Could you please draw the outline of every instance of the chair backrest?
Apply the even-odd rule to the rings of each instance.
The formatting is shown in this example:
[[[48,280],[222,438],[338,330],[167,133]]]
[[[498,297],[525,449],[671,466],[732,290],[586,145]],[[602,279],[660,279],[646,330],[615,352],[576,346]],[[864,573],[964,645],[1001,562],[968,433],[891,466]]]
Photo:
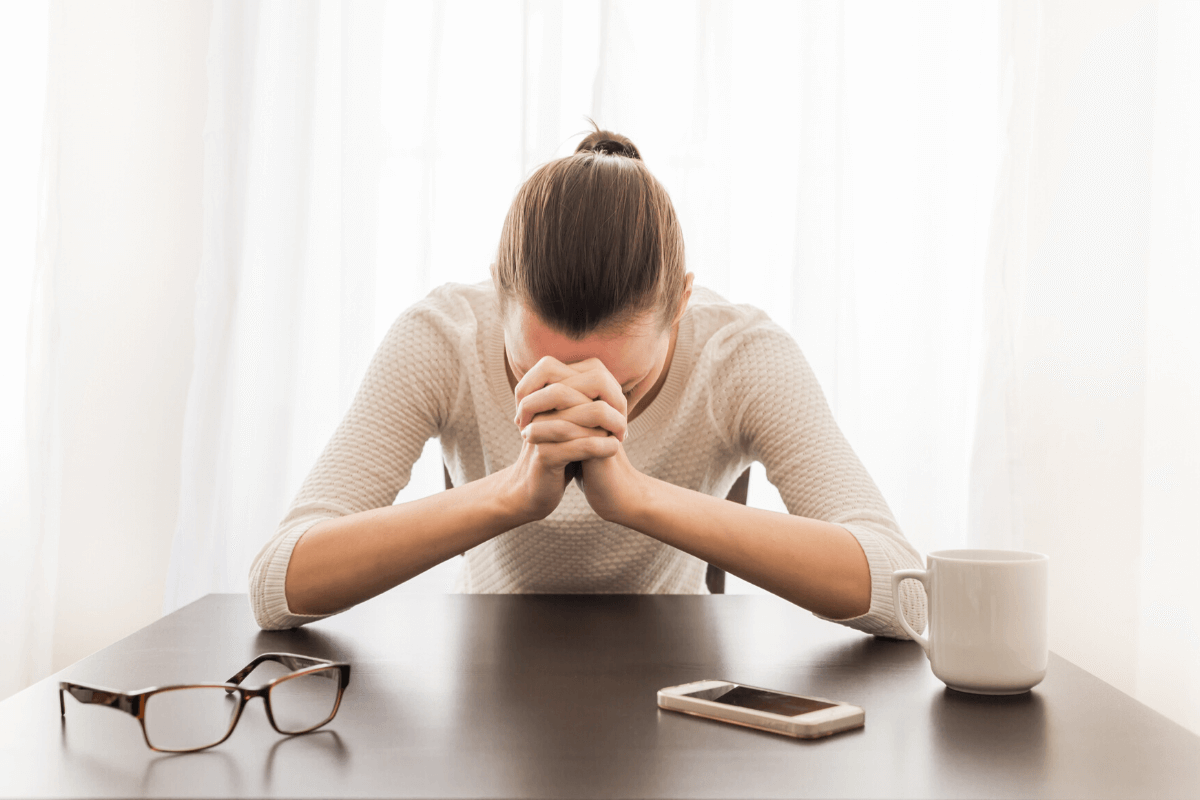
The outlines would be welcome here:
[[[727,495],[727,500],[741,504],[746,505],[748,497],[748,488],[750,476],[750,470],[748,466],[735,482]],[[709,563],[705,580],[711,594],[724,594],[726,572]]]
[[[745,505],[748,497],[748,487],[750,475],[750,468],[748,467],[735,482],[727,496],[727,500]],[[709,563],[706,574],[706,584],[711,594],[724,594],[726,572]],[[446,490],[453,489],[453,484],[448,469],[444,463],[444,477]]]

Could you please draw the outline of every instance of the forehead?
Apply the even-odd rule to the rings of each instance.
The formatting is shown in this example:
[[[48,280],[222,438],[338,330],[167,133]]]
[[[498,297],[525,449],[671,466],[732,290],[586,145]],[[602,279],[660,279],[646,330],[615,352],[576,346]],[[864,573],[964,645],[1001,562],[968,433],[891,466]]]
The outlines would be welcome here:
[[[510,356],[519,370],[528,371],[543,357],[550,356],[564,363],[573,363],[595,357],[602,361],[620,384],[643,376],[653,366],[656,346],[667,333],[658,329],[657,315],[651,310],[618,332],[600,330],[578,340],[568,337],[545,324],[537,315],[519,303],[512,303],[506,316],[505,327],[510,346]]]

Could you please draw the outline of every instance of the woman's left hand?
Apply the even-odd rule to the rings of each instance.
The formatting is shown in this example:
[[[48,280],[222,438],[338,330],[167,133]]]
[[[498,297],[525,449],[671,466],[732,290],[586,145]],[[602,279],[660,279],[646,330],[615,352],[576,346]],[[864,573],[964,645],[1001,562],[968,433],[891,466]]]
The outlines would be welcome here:
[[[604,520],[629,526],[628,522],[634,514],[634,510],[644,496],[645,476],[629,461],[623,443],[617,447],[616,455],[590,459],[582,463],[582,471],[579,477],[579,484],[591,508]]]

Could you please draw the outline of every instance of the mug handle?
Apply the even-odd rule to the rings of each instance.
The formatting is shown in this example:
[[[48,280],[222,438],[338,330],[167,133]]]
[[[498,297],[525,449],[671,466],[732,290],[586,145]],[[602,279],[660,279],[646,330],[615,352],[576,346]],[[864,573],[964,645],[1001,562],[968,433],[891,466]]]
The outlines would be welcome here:
[[[909,569],[892,572],[892,594],[897,618],[901,626],[910,637],[921,645],[929,658],[930,656],[930,645],[928,640],[916,632],[910,625],[904,616],[903,611],[898,602],[900,583],[906,579],[914,579],[920,581],[925,588],[926,596],[930,598],[930,589],[928,581],[928,574],[926,570]]]

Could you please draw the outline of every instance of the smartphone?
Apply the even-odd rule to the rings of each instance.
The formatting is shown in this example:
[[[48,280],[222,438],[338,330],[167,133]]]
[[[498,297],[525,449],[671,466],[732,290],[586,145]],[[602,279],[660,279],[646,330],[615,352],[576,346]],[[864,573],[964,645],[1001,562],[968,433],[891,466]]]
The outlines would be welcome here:
[[[704,680],[660,689],[657,695],[660,708],[800,738],[818,738],[865,725],[865,714],[862,708],[843,702],[782,692],[720,680]]]

